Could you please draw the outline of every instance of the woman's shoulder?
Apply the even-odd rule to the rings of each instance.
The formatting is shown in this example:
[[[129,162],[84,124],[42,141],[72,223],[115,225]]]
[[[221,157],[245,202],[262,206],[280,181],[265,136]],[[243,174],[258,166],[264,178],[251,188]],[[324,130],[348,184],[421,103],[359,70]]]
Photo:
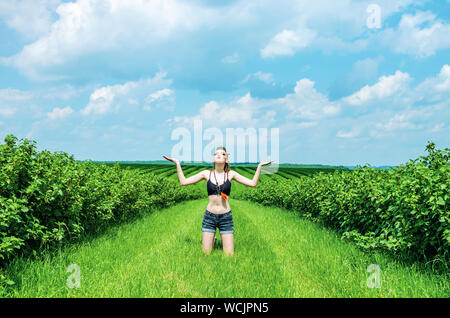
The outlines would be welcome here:
[[[212,172],[212,169],[206,169],[202,171],[202,173],[207,181],[208,180],[209,180],[210,173]]]

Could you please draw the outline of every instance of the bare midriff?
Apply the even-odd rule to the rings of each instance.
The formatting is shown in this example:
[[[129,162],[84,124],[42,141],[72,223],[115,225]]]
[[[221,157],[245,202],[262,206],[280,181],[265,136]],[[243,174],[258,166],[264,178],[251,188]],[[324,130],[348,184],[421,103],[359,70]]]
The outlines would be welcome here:
[[[223,199],[220,195],[219,195],[213,194],[215,195],[209,195],[209,202],[206,209],[212,213],[221,214],[228,212],[231,210],[228,200]]]

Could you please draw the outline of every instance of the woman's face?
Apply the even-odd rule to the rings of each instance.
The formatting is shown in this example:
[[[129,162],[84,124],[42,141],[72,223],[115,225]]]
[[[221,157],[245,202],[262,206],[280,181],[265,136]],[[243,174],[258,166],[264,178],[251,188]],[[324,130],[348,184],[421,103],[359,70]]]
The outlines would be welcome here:
[[[215,151],[214,156],[214,162],[219,163],[225,163],[227,158],[227,156],[226,152],[222,149],[219,149]]]

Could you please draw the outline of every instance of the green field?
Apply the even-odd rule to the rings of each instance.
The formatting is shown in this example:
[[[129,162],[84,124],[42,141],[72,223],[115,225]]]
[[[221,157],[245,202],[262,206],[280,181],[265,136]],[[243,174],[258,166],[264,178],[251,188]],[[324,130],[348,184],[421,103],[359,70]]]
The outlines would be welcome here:
[[[327,173],[328,172],[332,172],[338,169],[338,167],[316,167],[312,166],[300,167],[288,167],[280,166],[276,174],[288,178],[303,176],[310,176],[316,173],[321,172]],[[141,170],[158,174],[163,174],[167,176],[176,175],[176,170],[174,164],[155,164],[133,163],[124,163],[120,162],[120,166],[124,169],[133,169]],[[189,171],[197,172],[206,169],[211,170],[213,166],[211,165],[190,165],[180,164],[182,165],[185,176],[189,174]],[[241,172],[251,172],[252,176],[255,172],[257,167],[250,165],[232,165],[232,169],[237,171],[242,174]],[[275,177],[275,174],[266,174],[261,176]],[[113,163],[108,163],[108,165],[113,165]]]
[[[262,206],[251,202],[236,200],[231,200],[235,229],[235,254],[233,258],[222,254],[219,232],[215,248],[210,255],[203,254],[201,246],[201,223],[207,200],[201,199],[181,203],[166,209],[162,209],[130,223],[112,227],[99,237],[85,238],[81,242],[52,253],[46,253],[38,260],[16,258],[7,268],[7,272],[16,283],[5,297],[333,297],[450,297],[449,284],[445,277],[422,270],[420,265],[402,264],[391,258],[375,253],[363,253],[350,243],[343,242],[334,234],[309,221],[299,218],[295,213],[278,208]],[[77,264],[80,269],[80,288],[67,288],[67,281],[72,273],[66,271],[69,264]],[[380,267],[380,287],[369,288],[367,282],[372,273],[366,270],[371,263]]]
[[[203,254],[201,239],[201,223],[208,201],[205,181],[181,187],[175,165],[171,164],[79,162],[65,152],[36,151],[35,142],[9,135],[0,146],[0,297],[314,297],[449,297],[450,206],[450,149],[437,150],[431,142],[426,147],[429,154],[390,169],[375,169],[364,166],[354,170],[316,165],[281,165],[277,173],[260,175],[257,187],[248,187],[233,181],[230,201],[235,227],[235,249],[233,258],[222,254],[220,236],[211,255]],[[231,165],[233,170],[252,180],[257,166],[249,165]],[[182,164],[183,173],[187,178],[213,165]],[[70,285],[78,270],[80,275],[80,289]]]

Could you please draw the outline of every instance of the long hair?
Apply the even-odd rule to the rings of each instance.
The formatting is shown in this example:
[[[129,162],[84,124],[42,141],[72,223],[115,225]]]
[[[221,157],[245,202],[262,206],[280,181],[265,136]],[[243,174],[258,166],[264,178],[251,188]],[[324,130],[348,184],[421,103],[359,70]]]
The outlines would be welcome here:
[[[225,173],[228,173],[230,170],[229,164],[230,163],[226,162],[225,162],[224,169]],[[225,147],[218,147],[217,146],[216,151],[219,149],[223,149],[225,152],[226,154],[227,152]],[[215,163],[214,161],[214,165],[213,169],[215,170]],[[227,161],[228,161],[228,153],[227,155]]]

